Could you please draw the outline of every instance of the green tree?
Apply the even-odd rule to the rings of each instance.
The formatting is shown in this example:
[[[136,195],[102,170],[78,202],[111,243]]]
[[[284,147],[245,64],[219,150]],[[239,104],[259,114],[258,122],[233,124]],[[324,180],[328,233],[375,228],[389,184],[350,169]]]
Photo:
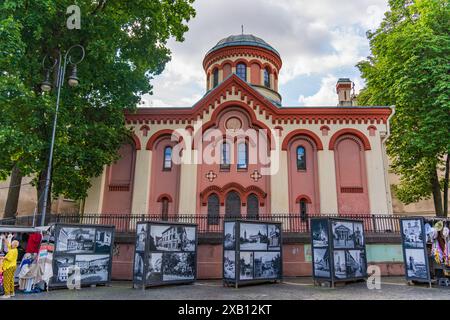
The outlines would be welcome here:
[[[33,175],[41,212],[52,125],[56,99],[54,94],[43,94],[39,86],[43,79],[42,60],[47,53],[54,58],[74,44],[82,44],[86,49],[86,58],[77,68],[81,82],[78,87],[69,89],[67,85],[62,89],[53,165],[52,195],[56,196],[61,194],[74,199],[83,199],[87,194],[91,178],[100,175],[104,166],[117,160],[117,150],[130,134],[124,125],[124,110],[135,110],[142,94],[152,93],[151,79],[162,71],[170,58],[170,51],[167,47],[167,41],[173,37],[178,41],[183,41],[183,35],[188,29],[186,24],[195,14],[192,4],[194,0],[137,0],[133,1],[79,0],[3,0],[0,4],[0,112],[0,178],[4,178],[16,167],[22,175]],[[81,29],[67,29],[66,22],[70,15],[66,14],[67,7],[74,4],[79,5],[81,13]]]
[[[433,197],[436,214],[440,216],[448,214],[448,194],[450,131],[450,10],[448,0],[389,0],[390,8],[377,31],[367,33],[370,41],[371,55],[368,60],[360,62],[358,66],[367,84],[358,97],[358,103],[369,105],[395,105],[396,113],[392,120],[392,133],[387,143],[387,151],[392,161],[392,171],[400,176],[400,183],[394,187],[394,191],[399,199],[406,204]]]

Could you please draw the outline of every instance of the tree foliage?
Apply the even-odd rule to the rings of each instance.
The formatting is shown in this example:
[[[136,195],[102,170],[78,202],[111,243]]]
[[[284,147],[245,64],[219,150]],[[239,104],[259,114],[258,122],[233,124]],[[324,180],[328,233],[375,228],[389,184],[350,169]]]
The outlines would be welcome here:
[[[360,62],[358,66],[367,84],[358,97],[358,103],[369,105],[395,105],[396,112],[391,124],[392,133],[387,143],[387,151],[392,161],[392,170],[400,176],[400,184],[394,187],[396,194],[402,202],[409,203],[428,198],[433,194],[437,214],[442,214],[441,190],[448,196],[448,190],[443,190],[445,165],[450,148],[450,8],[448,0],[389,0],[390,9],[386,14],[379,28],[373,32],[368,32],[371,50],[371,56],[365,61]],[[439,185],[437,178],[442,177]]]
[[[43,77],[42,59],[47,54],[54,58],[75,44],[82,44],[86,50],[86,58],[78,66],[78,74],[81,81],[78,87],[70,88],[66,83],[62,89],[54,156],[52,195],[62,194],[74,199],[84,198],[90,185],[91,177],[99,175],[103,170],[104,165],[110,164],[117,159],[117,150],[129,134],[124,125],[124,110],[134,110],[142,94],[152,92],[151,79],[162,71],[170,58],[170,51],[167,47],[167,42],[171,37],[183,42],[183,35],[188,29],[186,24],[195,14],[192,4],[193,0],[136,0],[132,1],[104,0],[93,1],[89,0],[3,0],[0,4],[0,148],[0,178],[5,178],[16,164],[24,175],[34,174],[39,193],[47,164],[52,124],[55,108],[56,94],[42,94],[40,87]],[[69,30],[66,25],[67,17],[66,8],[75,3],[81,10],[81,29]]]

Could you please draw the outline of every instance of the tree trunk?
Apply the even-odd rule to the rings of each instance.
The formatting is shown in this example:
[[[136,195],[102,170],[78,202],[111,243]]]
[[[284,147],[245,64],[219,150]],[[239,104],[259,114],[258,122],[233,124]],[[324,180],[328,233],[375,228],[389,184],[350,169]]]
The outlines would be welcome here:
[[[443,203],[444,207],[443,212],[446,218],[448,215],[448,199],[449,181],[450,161],[450,153],[447,154],[444,182],[443,199]]]
[[[433,169],[431,173],[431,181],[432,191],[434,203],[435,208],[436,216],[440,217],[444,216],[443,208],[442,203],[441,189],[440,187],[438,175],[436,169]]]
[[[12,170],[10,178],[10,182],[9,186],[7,199],[4,210],[4,218],[14,218],[17,213],[18,204],[22,180],[22,175],[19,168],[15,165]]]

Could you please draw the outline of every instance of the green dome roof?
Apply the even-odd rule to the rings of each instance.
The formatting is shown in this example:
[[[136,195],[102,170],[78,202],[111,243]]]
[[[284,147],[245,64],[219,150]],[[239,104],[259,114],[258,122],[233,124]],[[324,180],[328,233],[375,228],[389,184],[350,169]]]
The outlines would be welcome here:
[[[280,57],[280,54],[270,45],[262,39],[250,34],[242,34],[240,35],[232,35],[219,41],[213,48],[208,51],[206,55],[210,54],[212,52],[225,47],[236,46],[251,46],[260,47],[264,48],[273,52]]]

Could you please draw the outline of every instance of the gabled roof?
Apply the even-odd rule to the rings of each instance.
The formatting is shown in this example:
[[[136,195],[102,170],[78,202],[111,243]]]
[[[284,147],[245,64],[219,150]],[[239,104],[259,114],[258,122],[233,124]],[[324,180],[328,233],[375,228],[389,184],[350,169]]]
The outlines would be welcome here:
[[[125,112],[127,123],[165,123],[169,122],[180,123],[202,119],[205,112],[209,112],[209,106],[222,103],[222,98],[226,98],[227,94],[240,94],[241,104],[247,99],[247,104],[252,105],[255,111],[259,105],[259,114],[265,113],[265,119],[272,117],[272,122],[283,121],[284,123],[296,121],[298,123],[301,121],[312,123],[342,122],[349,121],[356,123],[360,122],[381,123],[386,123],[387,119],[391,113],[390,107],[339,107],[335,106],[321,107],[278,107],[249,84],[241,79],[236,74],[232,74],[216,87],[208,92],[197,102],[191,107],[162,108],[158,107],[140,108],[134,113],[127,111]]]

